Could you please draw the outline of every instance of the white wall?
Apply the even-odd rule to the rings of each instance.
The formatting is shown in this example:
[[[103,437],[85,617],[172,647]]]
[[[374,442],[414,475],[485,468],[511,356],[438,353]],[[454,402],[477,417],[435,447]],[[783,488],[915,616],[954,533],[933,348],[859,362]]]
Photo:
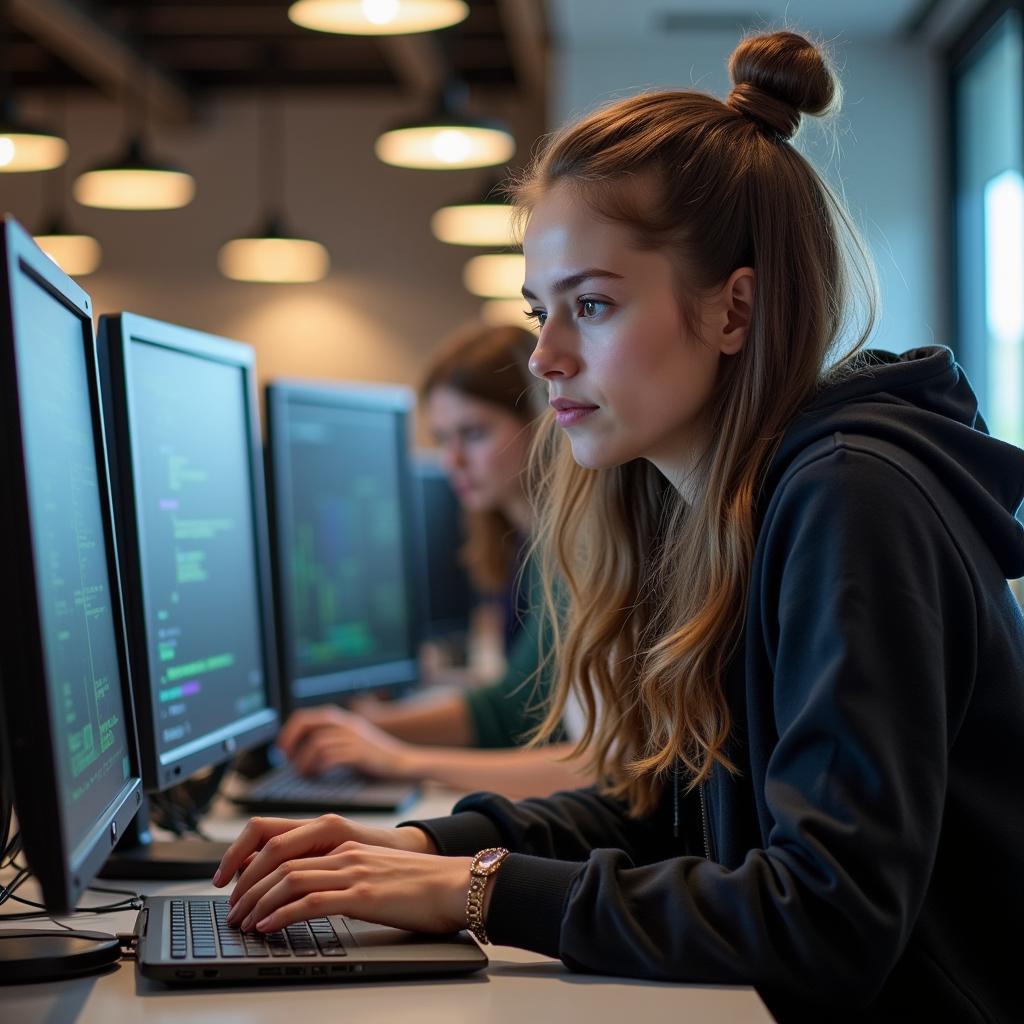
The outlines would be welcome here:
[[[873,343],[897,351],[932,343],[950,343],[944,282],[945,266],[944,145],[942,85],[939,62],[922,47],[877,40],[838,42],[835,55],[846,94],[833,136],[807,117],[798,139],[799,145],[834,184],[841,178],[851,211],[870,245],[876,261],[882,293],[882,316]],[[651,87],[695,87],[724,98],[731,88],[725,63],[742,35],[735,33],[701,31],[659,38],[648,34],[608,41],[584,34],[568,37],[555,57],[552,120],[559,124],[600,104]]]

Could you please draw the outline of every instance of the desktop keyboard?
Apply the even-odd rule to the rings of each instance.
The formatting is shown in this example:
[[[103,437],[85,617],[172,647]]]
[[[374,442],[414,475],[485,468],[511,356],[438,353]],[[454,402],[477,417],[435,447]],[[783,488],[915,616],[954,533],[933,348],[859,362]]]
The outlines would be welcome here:
[[[170,900],[170,947],[172,959],[235,959],[248,957],[301,958],[346,956],[346,950],[330,919],[323,917],[297,923],[271,933],[244,932],[228,924],[226,919],[230,908],[227,898],[191,898]]]
[[[311,800],[328,803],[351,798],[367,785],[367,781],[347,768],[334,768],[316,777],[306,777],[299,774],[290,766],[286,765],[273,770],[256,781],[249,788],[247,798],[265,801],[280,800],[285,803]]]
[[[316,777],[308,778],[298,774],[290,765],[282,765],[250,783],[245,792],[232,798],[243,806],[258,813],[293,812],[325,813],[329,812],[346,813],[361,811],[388,813],[397,813],[415,800],[420,791],[414,783],[368,779],[345,767],[336,767]]]

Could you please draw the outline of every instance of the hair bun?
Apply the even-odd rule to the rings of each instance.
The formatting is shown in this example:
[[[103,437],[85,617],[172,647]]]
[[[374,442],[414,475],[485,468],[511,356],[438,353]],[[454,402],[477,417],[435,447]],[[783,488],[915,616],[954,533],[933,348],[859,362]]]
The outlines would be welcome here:
[[[841,95],[840,85],[820,50],[805,37],[793,32],[782,31],[746,38],[734,51],[729,62],[729,70],[734,86],[726,102],[729,106],[766,127],[785,140],[792,139],[800,125],[801,114],[820,115],[837,105]]]

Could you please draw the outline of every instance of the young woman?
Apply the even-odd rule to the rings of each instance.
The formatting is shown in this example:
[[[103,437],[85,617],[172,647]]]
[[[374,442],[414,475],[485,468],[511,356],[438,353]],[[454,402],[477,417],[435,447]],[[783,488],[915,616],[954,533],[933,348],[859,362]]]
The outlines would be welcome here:
[[[225,856],[215,883],[225,885],[240,868],[231,919],[264,931],[327,910],[429,932],[469,925],[493,940],[557,956],[574,969],[658,979],[756,985],[779,1020],[1019,1020],[1016,935],[1024,913],[1024,620],[1005,582],[1024,573],[1024,537],[1014,515],[1024,495],[1024,453],[989,437],[963,374],[946,348],[852,354],[836,347],[851,335],[848,305],[854,247],[840,205],[790,141],[802,117],[832,108],[838,88],[818,49],[788,31],[744,40],[731,59],[734,88],[725,103],[695,92],[664,92],[621,101],[557,135],[524,185],[526,292],[543,326],[531,368],[547,382],[564,455],[544,478],[541,537],[570,601],[557,633],[557,679],[543,737],[574,690],[588,716],[581,747],[603,783],[595,789],[516,803],[479,793],[459,803],[451,817],[383,830],[329,817],[304,824],[254,819]]]
[[[538,409],[535,384],[527,366],[536,338],[524,328],[474,326],[454,336],[433,361],[420,392],[426,416],[467,519],[467,567],[479,590],[501,600],[508,649],[507,670],[496,683],[459,693],[447,693],[391,703],[363,702],[354,714],[330,705],[293,712],[277,742],[299,771],[314,775],[336,765],[349,765],[381,778],[433,779],[463,790],[484,788],[515,798],[549,793],[582,785],[593,778],[563,759],[573,748],[559,728],[551,732],[552,743],[526,750],[521,747],[543,719],[547,683],[538,674],[541,622],[539,608],[525,609],[518,593],[535,588],[534,571],[519,564],[531,528],[532,514],[524,489],[525,466]]]

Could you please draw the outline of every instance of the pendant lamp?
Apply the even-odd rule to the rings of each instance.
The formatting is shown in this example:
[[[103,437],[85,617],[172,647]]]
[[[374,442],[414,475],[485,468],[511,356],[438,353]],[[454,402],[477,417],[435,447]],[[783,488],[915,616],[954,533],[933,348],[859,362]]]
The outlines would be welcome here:
[[[284,191],[284,148],[278,106],[264,97],[261,121],[261,156],[259,168],[263,206],[267,212],[259,228],[250,234],[233,238],[222,246],[218,254],[218,267],[223,275],[233,280],[264,283],[308,283],[321,280],[328,272],[330,265],[329,253],[323,243],[296,235],[285,228],[280,217],[275,211],[283,207]]]
[[[473,294],[487,298],[521,298],[525,274],[525,259],[521,253],[483,254],[472,258],[465,264],[463,272],[463,281],[466,288]]]
[[[505,163],[515,154],[516,142],[510,130],[502,121],[473,116],[467,109],[468,90],[464,83],[456,80],[449,83],[440,93],[433,111],[424,118],[400,123],[383,132],[376,140],[375,153],[381,161],[390,165],[416,169],[444,170],[491,166]]]
[[[432,215],[430,224],[432,232],[438,240],[449,244],[484,247],[508,247],[514,245],[513,222],[514,207],[503,198],[500,182],[496,182],[481,195],[441,207]]]
[[[388,35],[422,33],[446,28],[461,22],[468,16],[470,6],[463,0],[297,0],[289,6],[288,17],[295,25],[320,32],[359,35]]]
[[[132,210],[164,210],[184,207],[192,201],[195,193],[195,181],[189,173],[180,168],[154,161],[146,154],[141,137],[135,134],[119,158],[92,168],[80,174],[73,185],[73,194],[78,202],[86,206],[109,209]]]

